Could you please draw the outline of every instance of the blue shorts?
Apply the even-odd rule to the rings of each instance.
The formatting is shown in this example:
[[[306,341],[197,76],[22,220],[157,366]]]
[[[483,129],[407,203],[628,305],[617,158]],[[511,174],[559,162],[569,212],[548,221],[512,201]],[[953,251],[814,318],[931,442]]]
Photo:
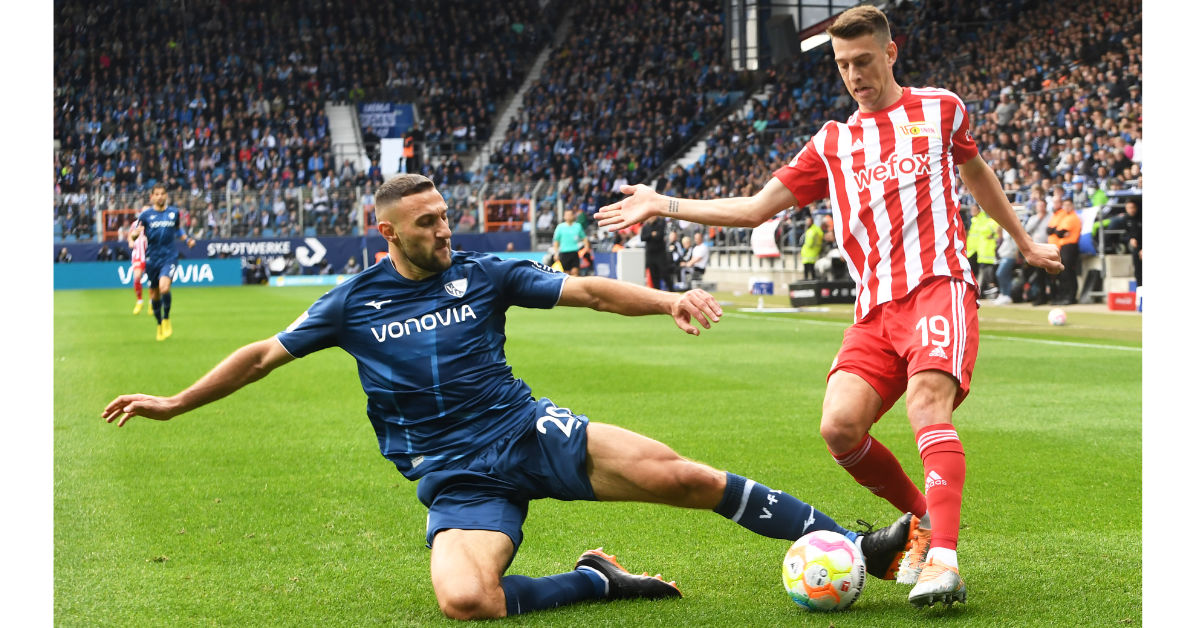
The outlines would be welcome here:
[[[465,459],[462,467],[433,471],[420,479],[417,492],[419,500],[428,508],[426,543],[430,548],[437,533],[446,529],[492,530],[505,533],[512,540],[515,553],[523,538],[521,528],[526,517],[530,500],[544,498],[563,500],[596,500],[586,468],[588,418],[555,406],[548,398],[541,398],[525,428]]]
[[[151,288],[158,290],[159,276],[165,276],[170,279],[173,275],[176,267],[175,261],[161,261],[148,259],[145,268],[145,274]]]

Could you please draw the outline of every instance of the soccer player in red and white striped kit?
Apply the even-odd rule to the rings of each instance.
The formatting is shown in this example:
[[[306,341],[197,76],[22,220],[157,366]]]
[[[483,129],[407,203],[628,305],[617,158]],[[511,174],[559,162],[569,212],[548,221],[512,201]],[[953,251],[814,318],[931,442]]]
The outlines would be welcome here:
[[[144,230],[139,221],[136,221],[127,234],[127,240],[131,253],[131,276],[136,298],[136,303],[132,314],[137,315],[142,311],[144,303],[143,298],[142,277],[145,272],[147,239],[144,235]]]
[[[1054,273],[1063,269],[1056,246],[1034,243],[1019,222],[994,173],[981,157],[969,133],[967,110],[958,96],[944,89],[901,87],[892,72],[898,54],[885,14],[868,4],[845,11],[827,31],[842,79],[860,108],[844,123],[829,121],[755,196],[708,200],[676,199],[660,195],[644,185],[622,187],[627,197],[600,210],[598,224],[617,231],[655,214],[710,225],[754,227],[791,206],[802,207],[827,196],[831,201],[836,239],[858,288],[854,324],[848,328],[828,376],[820,429],[831,454],[857,481],[919,522],[911,547],[899,566],[897,580],[914,586],[907,599],[916,606],[966,601],[966,587],[958,569],[957,548],[965,470],[964,450],[952,421],[952,412],[967,396],[978,347],[977,286],[964,251],[965,236],[955,186],[954,167],[979,205],[1007,231],[1029,263]],[[924,493],[910,480],[891,451],[869,434],[870,427],[903,395],[924,469]]]

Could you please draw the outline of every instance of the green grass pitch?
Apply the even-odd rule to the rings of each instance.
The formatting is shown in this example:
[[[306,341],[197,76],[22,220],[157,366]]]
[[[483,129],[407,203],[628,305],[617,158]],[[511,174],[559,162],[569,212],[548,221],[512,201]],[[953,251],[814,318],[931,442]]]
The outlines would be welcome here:
[[[99,419],[101,408],[120,392],[171,394],[190,384],[237,347],[282,330],[321,293],[320,288],[180,288],[174,292],[174,337],[156,343],[152,316],[131,316],[132,291],[65,291],[54,294],[54,623],[63,626],[445,626],[432,593],[423,538],[425,513],[410,484],[378,452],[352,358],[337,349],[293,362],[226,399],[164,424],[136,418],[121,430]],[[1141,317],[1072,311],[1069,326],[1050,327],[1041,308],[983,308],[980,315],[983,338],[971,396],[955,415],[968,466],[959,556],[970,595],[966,605],[917,611],[906,603],[907,587],[872,579],[849,613],[806,615],[785,596],[779,577],[786,542],[760,538],[713,513],[631,503],[534,502],[511,573],[541,576],[569,569],[583,550],[601,545],[632,570],[658,572],[678,581],[685,598],[661,602],[589,603],[505,620],[519,625],[804,626],[965,626],[1140,625],[1142,621]],[[851,315],[843,306],[826,313],[776,314],[742,312],[731,302],[721,323],[695,338],[677,331],[667,317],[626,318],[571,308],[508,311],[508,359],[534,391],[595,420],[617,424],[664,441],[683,455],[736,472],[810,501],[850,527],[857,518],[888,524],[897,513],[858,485],[829,458],[817,431],[825,374]],[[922,470],[902,406],[885,416],[873,431],[918,482]]]

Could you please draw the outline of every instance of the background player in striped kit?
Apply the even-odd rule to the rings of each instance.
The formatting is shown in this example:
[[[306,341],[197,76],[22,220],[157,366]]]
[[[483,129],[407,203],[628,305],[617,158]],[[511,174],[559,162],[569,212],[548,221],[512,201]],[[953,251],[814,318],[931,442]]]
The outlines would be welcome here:
[[[127,238],[131,253],[131,276],[136,298],[136,303],[132,314],[137,315],[142,311],[144,304],[141,281],[145,269],[146,257],[146,238],[142,235],[143,230],[139,223],[130,228]]]
[[[706,224],[753,227],[792,205],[799,207],[828,196],[833,209],[835,236],[858,287],[854,325],[847,330],[828,377],[820,431],[835,459],[861,484],[902,510],[921,516],[921,532],[906,557],[898,579],[915,585],[908,598],[915,606],[966,600],[965,584],[958,571],[957,548],[966,459],[952,420],[952,411],[966,398],[978,346],[977,287],[964,252],[965,233],[960,220],[954,165],[978,204],[1011,236],[1029,263],[1055,273],[1062,269],[1056,247],[1036,243],[1024,232],[994,173],[980,156],[970,135],[966,108],[956,95],[943,89],[900,87],[891,69],[898,55],[885,14],[871,6],[860,6],[842,13],[827,31],[844,84],[860,108],[845,123],[827,122],[792,160],[753,197],[702,200],[668,198],[643,185],[622,187],[627,198],[599,210],[598,224],[615,231],[657,215]],[[925,494],[914,485],[892,453],[868,433],[871,426],[903,395],[925,471]]]

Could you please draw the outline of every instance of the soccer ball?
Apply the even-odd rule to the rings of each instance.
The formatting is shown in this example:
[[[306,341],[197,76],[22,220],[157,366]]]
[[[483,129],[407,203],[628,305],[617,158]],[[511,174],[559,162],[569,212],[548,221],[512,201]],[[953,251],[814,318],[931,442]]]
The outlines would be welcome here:
[[[795,542],[786,553],[782,568],[782,578],[784,587],[791,599],[803,609],[813,611],[839,611],[848,608],[859,596],[864,586],[866,577],[866,564],[860,549],[844,535],[829,531],[816,531],[805,535]]]
[[[1048,316],[1048,322],[1055,326],[1061,326],[1066,324],[1067,320],[1067,314],[1062,308],[1056,308],[1049,311]]]

